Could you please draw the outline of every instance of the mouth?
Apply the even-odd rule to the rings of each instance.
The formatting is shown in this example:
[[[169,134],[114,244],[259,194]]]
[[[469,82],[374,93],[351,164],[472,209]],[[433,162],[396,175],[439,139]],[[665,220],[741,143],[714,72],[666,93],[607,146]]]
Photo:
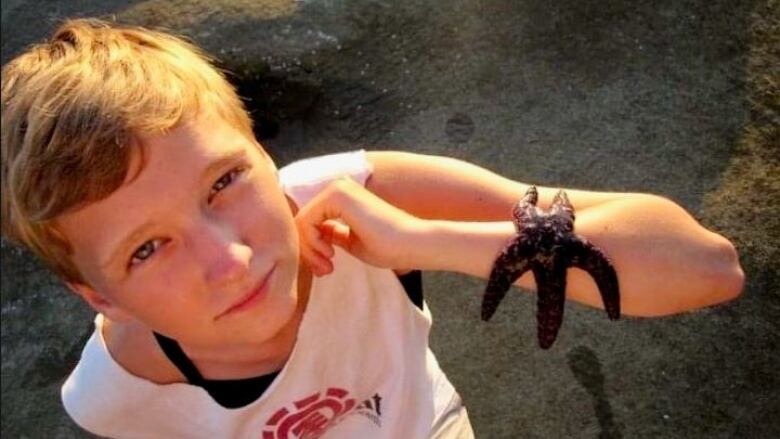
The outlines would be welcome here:
[[[250,308],[261,301],[267,294],[270,282],[269,281],[275,270],[276,265],[274,265],[268,272],[250,291],[224,311],[215,317],[214,320],[217,320],[226,316],[241,312]]]

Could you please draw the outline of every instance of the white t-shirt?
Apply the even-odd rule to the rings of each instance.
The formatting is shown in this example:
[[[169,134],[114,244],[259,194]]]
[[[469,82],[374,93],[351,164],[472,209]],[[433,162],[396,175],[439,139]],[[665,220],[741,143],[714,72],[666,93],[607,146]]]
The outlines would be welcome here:
[[[113,360],[102,336],[102,314],[95,318],[96,329],[84,348],[80,361],[61,389],[66,412],[83,428],[98,435],[121,438],[254,438],[271,439],[294,438],[424,438],[436,436],[436,431],[452,431],[453,419],[460,419],[458,436],[470,437],[472,433],[458,395],[441,370],[427,343],[432,318],[426,303],[421,310],[409,300],[399,280],[392,271],[367,265],[340,248],[336,248],[333,273],[313,280],[311,294],[290,359],[260,398],[245,406],[233,409],[224,408],[213,400],[203,388],[184,383],[159,385],[131,374]],[[280,170],[280,184],[298,206],[303,206],[334,178],[347,174],[363,185],[372,171],[363,150],[300,160]]]

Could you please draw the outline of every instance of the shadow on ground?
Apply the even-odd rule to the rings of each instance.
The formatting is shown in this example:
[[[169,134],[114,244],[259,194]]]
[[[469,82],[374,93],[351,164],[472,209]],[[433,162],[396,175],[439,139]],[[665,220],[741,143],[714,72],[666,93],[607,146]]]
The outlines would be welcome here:
[[[521,293],[509,298],[489,324],[479,321],[480,280],[450,273],[425,273],[425,294],[436,318],[431,343],[445,371],[463,396],[478,437],[780,438],[779,374],[780,292],[778,285],[780,185],[778,83],[780,1],[691,0],[672,2],[589,0],[555,2],[524,0],[383,2],[350,0],[178,1],[86,1],[72,2],[7,0],[2,3],[2,63],[48,34],[63,16],[112,16],[123,22],[163,27],[187,35],[217,57],[244,95],[258,124],[257,132],[280,166],[298,158],[357,148],[405,150],[463,158],[511,178],[536,184],[604,190],[653,192],[676,200],[708,227],[732,239],[738,247],[747,276],[746,290],[738,302],[664,319],[626,319],[612,324],[599,312],[568,303],[567,318],[554,348],[543,352],[535,346],[532,296]],[[61,409],[58,391],[89,333],[92,314],[27,254],[2,244],[2,437],[83,437]]]

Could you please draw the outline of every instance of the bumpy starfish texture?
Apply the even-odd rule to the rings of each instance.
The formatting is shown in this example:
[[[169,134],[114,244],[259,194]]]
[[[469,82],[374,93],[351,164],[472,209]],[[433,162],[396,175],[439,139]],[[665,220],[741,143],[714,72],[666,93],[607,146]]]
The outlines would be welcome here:
[[[482,319],[486,321],[490,319],[512,284],[526,271],[532,270],[537,286],[537,310],[538,340],[541,348],[548,349],[554,342],[563,320],[567,267],[577,267],[589,273],[594,279],[601,295],[608,317],[613,320],[620,318],[620,299],[617,275],[609,259],[602,251],[574,232],[574,210],[563,190],[559,191],[554,198],[549,212],[544,212],[537,206],[538,194],[535,187],[531,186],[513,211],[513,221],[518,234],[502,251],[494,263],[482,301]]]

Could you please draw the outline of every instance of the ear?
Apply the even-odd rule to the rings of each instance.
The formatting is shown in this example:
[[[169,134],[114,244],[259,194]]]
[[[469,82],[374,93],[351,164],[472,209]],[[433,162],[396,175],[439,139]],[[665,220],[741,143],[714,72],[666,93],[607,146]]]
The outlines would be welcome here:
[[[116,305],[112,300],[85,284],[79,283],[66,282],[68,288],[87,302],[93,309],[114,321],[128,321],[132,319],[131,315]]]

